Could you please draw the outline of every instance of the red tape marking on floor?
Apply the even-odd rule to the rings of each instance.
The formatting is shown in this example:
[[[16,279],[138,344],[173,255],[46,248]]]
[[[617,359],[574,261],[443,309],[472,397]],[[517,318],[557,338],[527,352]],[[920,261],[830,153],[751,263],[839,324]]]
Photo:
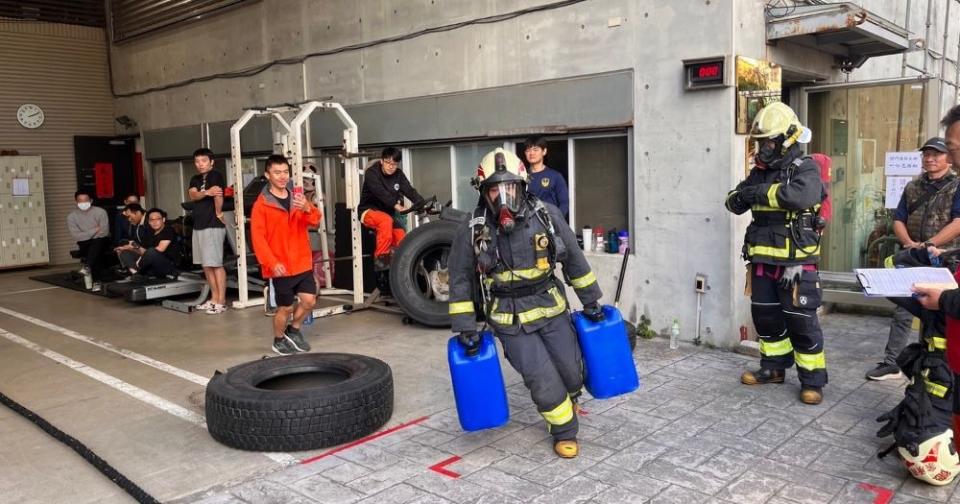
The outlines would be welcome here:
[[[892,499],[894,492],[887,488],[874,485],[867,483],[860,483],[859,487],[862,489],[875,494],[876,496],[873,502],[875,504],[888,504]]]
[[[429,466],[429,469],[442,475],[447,476],[454,479],[458,479],[460,476],[460,474],[449,470],[444,468],[446,466],[454,463],[461,460],[461,456],[453,456],[432,466]]]
[[[406,423],[401,424],[387,430],[370,435],[350,443],[328,451],[316,456],[305,459],[299,463],[303,465],[311,463],[356,446],[393,433],[402,429],[421,423],[429,418],[429,416],[425,416]]]

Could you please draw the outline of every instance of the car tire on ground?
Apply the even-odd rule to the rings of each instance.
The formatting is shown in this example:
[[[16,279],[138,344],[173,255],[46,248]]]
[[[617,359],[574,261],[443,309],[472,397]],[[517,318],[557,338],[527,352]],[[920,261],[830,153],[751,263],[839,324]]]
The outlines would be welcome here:
[[[217,372],[207,385],[205,401],[208,431],[215,440],[238,449],[256,451],[297,451],[317,449],[349,442],[373,433],[389,420],[393,412],[394,398],[392,370],[385,362],[368,356],[338,353],[305,353],[295,355],[263,359],[239,365],[223,373]]]
[[[423,225],[413,230],[403,239],[394,255],[390,270],[390,286],[393,297],[407,315],[417,322],[430,327],[449,327],[451,322],[446,301],[440,302],[427,296],[424,292],[424,286],[418,278],[418,268],[422,259],[436,255],[444,248],[448,251],[453,241],[459,222],[443,220],[438,220]]]

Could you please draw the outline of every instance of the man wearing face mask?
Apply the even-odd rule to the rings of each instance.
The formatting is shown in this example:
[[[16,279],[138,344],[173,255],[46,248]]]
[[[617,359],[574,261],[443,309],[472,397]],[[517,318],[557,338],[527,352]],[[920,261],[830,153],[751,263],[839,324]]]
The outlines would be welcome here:
[[[98,286],[94,284],[98,279],[104,251],[110,246],[109,220],[105,210],[99,207],[92,206],[92,198],[85,190],[80,190],[75,193],[77,208],[68,215],[67,222],[68,230],[77,243],[84,263],[80,271],[81,275],[89,279],[87,289],[94,289]]]
[[[457,230],[449,256],[450,288],[449,309],[453,330],[469,352],[479,344],[473,295],[478,285],[483,287],[483,308],[486,320],[501,343],[507,360],[521,375],[553,438],[554,450],[559,457],[570,458],[578,455],[576,401],[583,383],[581,355],[575,330],[572,325],[564,288],[555,275],[557,263],[563,264],[562,273],[583,304],[585,316],[596,322],[604,318],[598,302],[602,294],[592,271],[577,243],[576,238],[557,207],[540,201],[527,191],[527,175],[524,165],[516,155],[499,148],[484,157],[478,169],[480,201],[471,218]]]
[[[826,194],[816,162],[802,155],[799,143],[810,133],[802,126],[793,110],[783,103],[775,102],[760,110],[752,124],[751,137],[755,143],[754,167],[745,180],[726,195],[726,209],[738,215],[752,210],[752,219],[744,238],[743,257],[747,262],[746,293],[751,296],[751,308],[754,325],[760,339],[761,362],[759,370],[743,372],[741,382],[748,385],[784,383],[785,370],[796,364],[801,385],[800,400],[808,405],[822,402],[822,388],[828,382],[822,334],[816,312],[821,302],[821,291],[817,266],[820,254],[820,238],[824,223],[819,214],[820,205]]]

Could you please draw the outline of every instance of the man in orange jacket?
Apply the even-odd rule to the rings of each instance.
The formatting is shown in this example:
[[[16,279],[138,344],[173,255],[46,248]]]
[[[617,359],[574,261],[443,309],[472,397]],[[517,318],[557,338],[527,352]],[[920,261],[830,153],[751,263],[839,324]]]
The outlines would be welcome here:
[[[290,167],[287,159],[280,155],[272,155],[266,161],[265,176],[269,184],[264,186],[253,206],[251,218],[251,235],[254,251],[262,270],[264,278],[271,278],[278,308],[273,320],[274,343],[273,350],[277,353],[283,355],[309,351],[310,347],[300,330],[303,320],[315,305],[317,289],[313,276],[312,253],[308,237],[308,227],[318,226],[321,216],[320,211],[304,197],[302,186],[294,189],[290,180]],[[295,311],[293,305],[295,297],[300,299]]]

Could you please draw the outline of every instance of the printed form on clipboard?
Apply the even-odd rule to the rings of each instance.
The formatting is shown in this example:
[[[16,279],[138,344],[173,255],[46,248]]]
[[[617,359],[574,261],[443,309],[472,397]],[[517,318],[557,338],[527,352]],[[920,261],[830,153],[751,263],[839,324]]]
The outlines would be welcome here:
[[[884,268],[870,268],[854,269],[855,273],[865,295],[869,297],[912,297],[911,288],[915,285],[926,287],[941,288],[945,290],[959,287],[950,271],[946,268],[926,267],[911,267],[894,269]]]

